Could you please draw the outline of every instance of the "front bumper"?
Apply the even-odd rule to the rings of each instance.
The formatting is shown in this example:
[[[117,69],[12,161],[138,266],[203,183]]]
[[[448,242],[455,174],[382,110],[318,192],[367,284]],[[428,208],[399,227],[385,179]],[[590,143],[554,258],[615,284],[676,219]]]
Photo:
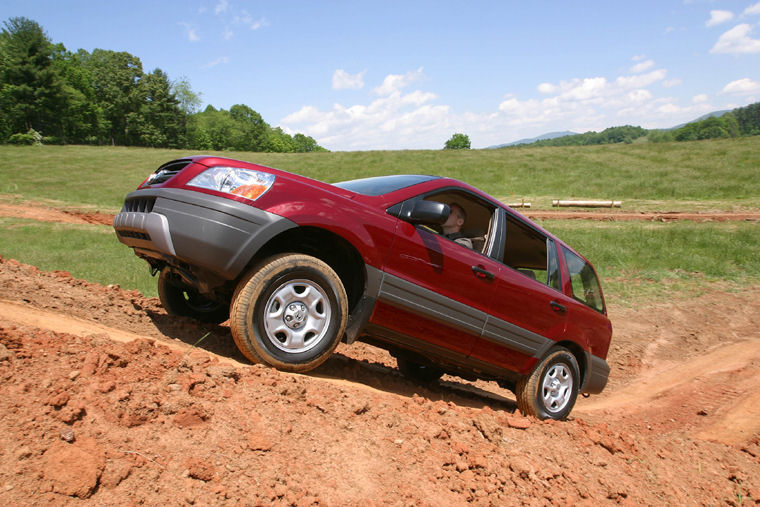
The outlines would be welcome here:
[[[297,226],[294,222],[275,214],[232,200],[189,190],[170,188],[138,190],[127,195],[123,209],[114,219],[114,226],[119,240],[144,256],[158,258],[174,264],[184,263],[194,270],[208,271],[225,280],[232,280],[238,277],[258,250],[276,235]]]

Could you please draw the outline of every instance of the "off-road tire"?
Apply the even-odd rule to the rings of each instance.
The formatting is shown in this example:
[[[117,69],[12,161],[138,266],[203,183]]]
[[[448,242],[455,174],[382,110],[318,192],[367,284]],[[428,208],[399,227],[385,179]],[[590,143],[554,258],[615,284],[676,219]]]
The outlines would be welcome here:
[[[161,272],[158,279],[158,294],[162,305],[169,315],[189,317],[202,322],[218,324],[226,321],[229,317],[229,305],[209,299],[199,294],[197,290],[186,286],[174,279],[168,269],[164,268]]]
[[[332,354],[343,336],[346,327],[348,302],[344,286],[335,271],[323,261],[307,255],[297,254],[284,254],[269,259],[253,269],[240,282],[234,294],[231,308],[230,325],[232,336],[241,353],[252,362],[264,363],[285,371],[302,372],[316,368]]]
[[[515,392],[519,409],[523,415],[533,416],[541,420],[550,418],[560,420],[565,419],[570,413],[576,401],[580,384],[580,376],[578,364],[572,353],[563,347],[555,347],[539,362],[530,375],[520,379],[517,383]]]

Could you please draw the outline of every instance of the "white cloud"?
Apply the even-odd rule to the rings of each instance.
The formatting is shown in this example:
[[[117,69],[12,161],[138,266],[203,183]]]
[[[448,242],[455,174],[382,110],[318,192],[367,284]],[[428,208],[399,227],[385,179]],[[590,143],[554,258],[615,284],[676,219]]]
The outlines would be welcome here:
[[[755,15],[760,14],[760,2],[757,3],[752,5],[748,7],[744,10],[743,15]]]
[[[257,20],[246,10],[242,10],[240,15],[236,15],[233,19],[233,24],[246,26],[252,30],[257,30],[264,27],[269,26],[269,22],[267,18],[263,17]]]
[[[666,88],[670,88],[678,86],[682,84],[683,83],[682,79],[678,78],[673,78],[663,81],[662,85]]]
[[[269,22],[266,18],[262,18],[249,24],[250,29],[253,30],[257,30],[264,27],[269,26]]]
[[[760,92],[760,83],[748,78],[744,78],[742,79],[736,80],[729,83],[723,88],[722,93],[742,95],[749,95],[755,93]]]
[[[642,103],[652,99],[653,95],[649,90],[642,89],[638,89],[630,92],[626,96],[628,102],[635,103]]]
[[[537,88],[539,92],[540,92],[544,94],[551,94],[556,93],[559,89],[558,87],[550,83],[541,83]]]
[[[195,29],[190,23],[181,22],[177,23],[185,28],[185,32],[187,39],[191,42],[196,42],[200,40]]]
[[[231,40],[234,34],[228,27],[225,27],[223,34],[224,41],[225,40]]]
[[[631,67],[630,71],[637,74],[646,71],[654,66],[654,61],[650,59],[650,60],[643,61]]]
[[[228,0],[219,0],[214,9],[214,13],[217,15],[223,14],[224,13],[228,10],[229,4]]]
[[[709,20],[705,23],[707,27],[709,27],[724,23],[733,19],[734,15],[731,11],[719,10],[713,10],[709,12],[711,16]]]
[[[720,37],[713,48],[710,51],[710,53],[725,53],[732,54],[755,53],[760,52],[760,40],[751,38],[749,35],[752,30],[752,26],[748,24],[740,24],[724,33]]]
[[[616,79],[616,84],[622,88],[640,88],[648,86],[658,81],[663,81],[667,73],[666,69],[660,69],[648,73],[625,77],[621,76]]]
[[[337,69],[332,76],[332,87],[334,90],[351,89],[362,89],[364,86],[364,82],[363,78],[366,72],[364,71],[354,75],[348,73],[342,69]]]
[[[593,78],[575,79],[568,82],[561,82],[560,87],[561,92],[559,96],[560,99],[574,101],[583,101],[598,98],[603,94],[608,85],[606,78],[602,77],[595,77]]]
[[[678,79],[665,80],[668,71],[647,66],[644,72],[615,76],[580,77],[553,83],[537,83],[533,96],[522,98],[508,92],[500,102],[482,112],[461,112],[440,101],[440,97],[420,85],[424,76],[422,68],[399,74],[388,75],[377,87],[365,82],[365,99],[351,104],[336,103],[330,108],[319,108],[312,105],[305,105],[282,119],[279,125],[288,133],[300,132],[311,136],[328,149],[351,150],[384,149],[440,149],[454,131],[467,132],[476,148],[494,145],[555,130],[598,131],[611,126],[629,124],[650,128],[669,127],[689,120],[715,109],[706,96],[680,98],[658,95],[665,87],[680,84]],[[643,56],[634,62],[643,63],[648,60]]]
[[[226,57],[221,57],[203,66],[204,69],[209,69],[221,64],[226,64],[230,61],[229,57],[225,56]]]
[[[419,67],[416,71],[410,71],[403,75],[393,74],[387,75],[382,84],[374,89],[373,92],[381,96],[389,95],[404,88],[413,82],[419,79],[423,76],[423,68]]]

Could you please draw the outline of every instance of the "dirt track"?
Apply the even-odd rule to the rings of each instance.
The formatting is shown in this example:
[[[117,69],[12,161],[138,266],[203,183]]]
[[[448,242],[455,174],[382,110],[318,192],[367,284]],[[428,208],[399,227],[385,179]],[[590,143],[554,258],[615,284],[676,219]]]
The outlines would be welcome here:
[[[642,212],[615,210],[544,210],[518,209],[516,210],[531,219],[567,219],[609,221],[681,221],[685,220],[702,222],[711,221],[760,221],[760,212],[700,212],[696,213],[684,212]],[[40,203],[26,202],[22,205],[9,204],[0,202],[0,217],[26,218],[40,221],[66,223],[85,224],[112,225],[114,216],[108,213],[53,208]]]
[[[167,316],[156,300],[112,286],[105,287],[0,258],[0,505],[87,503],[93,505],[153,504],[410,505],[536,505],[622,503],[656,505],[745,505],[760,500],[760,301],[753,292],[708,294],[682,303],[628,309],[610,308],[615,333],[609,359],[612,369],[611,383],[602,395],[580,400],[569,422],[541,422],[519,415],[512,394],[489,382],[468,383],[448,376],[437,386],[423,387],[402,379],[387,353],[362,344],[339,348],[338,354],[310,376],[286,374],[246,362],[234,348],[227,325],[209,326]],[[94,221],[110,223],[107,214]]]

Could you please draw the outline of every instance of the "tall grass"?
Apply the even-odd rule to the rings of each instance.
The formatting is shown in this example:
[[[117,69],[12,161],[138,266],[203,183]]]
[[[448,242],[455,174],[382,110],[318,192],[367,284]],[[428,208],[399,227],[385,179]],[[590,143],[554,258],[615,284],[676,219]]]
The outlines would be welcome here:
[[[219,154],[275,167],[329,182],[386,174],[407,173],[433,174],[458,178],[503,199],[526,197],[535,202],[534,206],[548,207],[552,198],[590,198],[623,199],[628,209],[662,208],[673,209],[713,207],[717,209],[760,208],[760,135],[746,138],[679,143],[617,145],[577,147],[524,147],[496,150],[380,151],[290,154],[224,152]],[[27,199],[51,199],[67,204],[114,210],[119,208],[125,194],[132,190],[162,162],[190,154],[185,151],[114,147],[58,146],[28,147],[0,146],[0,194],[15,194]]]

